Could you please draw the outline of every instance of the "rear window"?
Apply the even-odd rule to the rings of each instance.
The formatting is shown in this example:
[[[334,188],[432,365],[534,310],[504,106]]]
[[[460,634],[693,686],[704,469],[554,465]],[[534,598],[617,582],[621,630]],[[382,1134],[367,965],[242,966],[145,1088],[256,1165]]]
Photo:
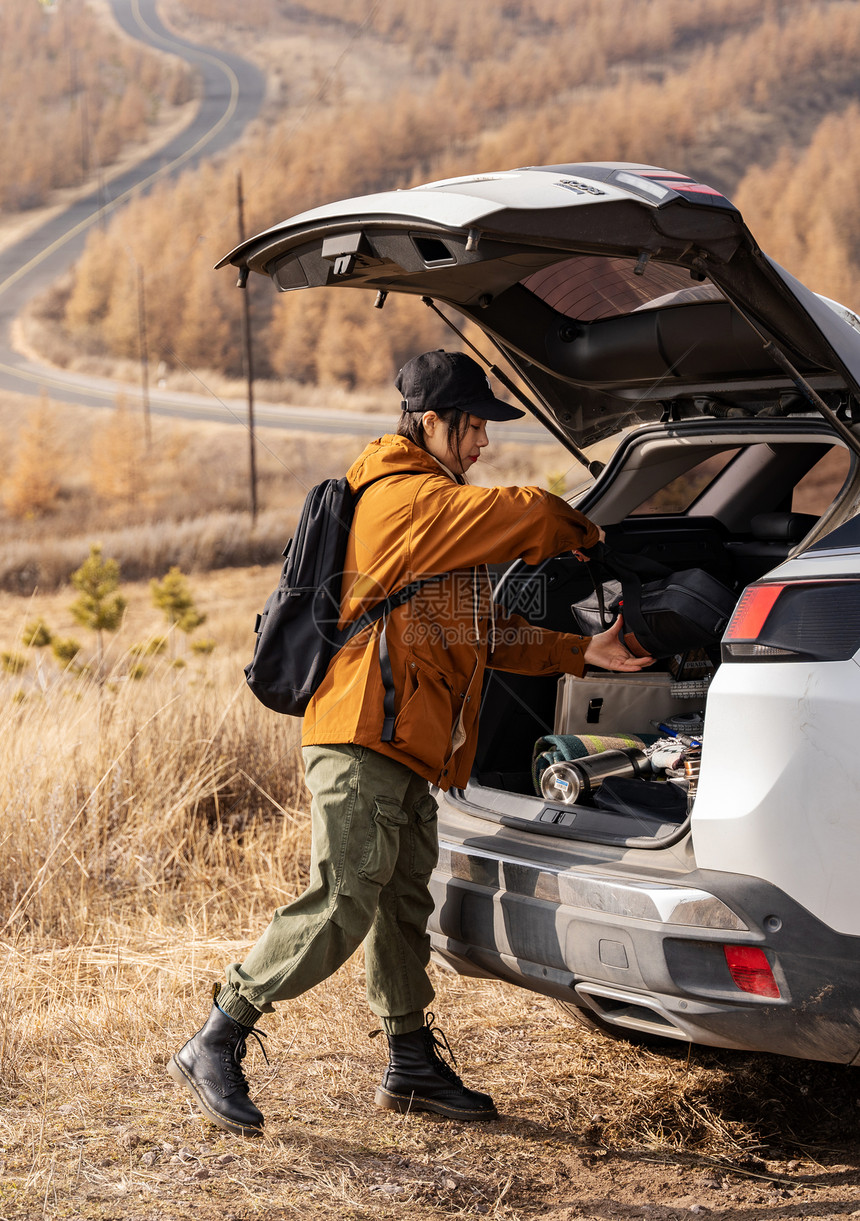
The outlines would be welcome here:
[[[631,511],[630,516],[654,514],[676,514],[686,512],[739,452],[739,448],[733,448],[709,457],[678,476]]]
[[[522,285],[555,310],[569,317],[585,321],[626,314],[654,305],[658,299],[684,291],[684,299],[711,299],[720,295],[715,286],[692,284],[689,270],[673,265],[651,261],[645,266],[641,275],[636,274],[637,261],[629,258],[578,255],[532,274],[521,281]],[[681,303],[677,298],[667,304]]]
[[[792,511],[796,513],[822,515],[833,501],[846,479],[850,464],[850,456],[848,450],[841,446],[834,446],[816,463],[794,488],[792,499]]]

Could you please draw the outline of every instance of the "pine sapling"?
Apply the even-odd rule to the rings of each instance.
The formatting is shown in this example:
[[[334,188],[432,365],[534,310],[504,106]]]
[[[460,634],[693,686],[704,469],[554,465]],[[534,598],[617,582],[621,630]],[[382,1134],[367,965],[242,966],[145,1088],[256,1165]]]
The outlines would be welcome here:
[[[24,627],[21,634],[21,641],[25,646],[40,649],[50,646],[54,638],[52,632],[43,618],[39,617],[27,623]]]
[[[126,599],[117,592],[120,580],[120,569],[117,560],[103,558],[101,544],[90,545],[90,554],[80,568],[71,574],[71,583],[81,592],[70,609],[77,622],[96,633],[98,674],[102,673],[104,652],[103,645],[103,632],[116,632],[120,627],[127,604]]]
[[[177,566],[173,566],[161,581],[151,580],[150,585],[153,604],[164,613],[168,626],[171,643],[171,656],[174,655],[174,628],[188,635],[205,621],[207,617],[197,609],[186,578]]]

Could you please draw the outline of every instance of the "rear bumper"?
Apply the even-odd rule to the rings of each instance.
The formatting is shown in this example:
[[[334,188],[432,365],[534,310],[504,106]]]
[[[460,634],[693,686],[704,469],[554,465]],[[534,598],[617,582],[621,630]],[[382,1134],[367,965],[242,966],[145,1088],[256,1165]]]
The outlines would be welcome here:
[[[449,835],[457,816],[448,825],[442,808],[440,860],[431,884],[437,905],[429,926],[434,953],[460,973],[507,980],[536,992],[572,1002],[622,1030],[652,1033],[688,1042],[842,1063],[860,1062],[860,939],[835,933],[771,884],[754,878],[711,871],[678,871],[677,853],[662,874],[657,853],[649,853],[647,875],[639,862],[568,863],[544,841],[540,861],[514,854],[503,830],[495,840],[487,823],[480,838]],[[725,959],[724,945],[755,945],[765,952],[780,994],[778,999],[752,995],[735,984]]]

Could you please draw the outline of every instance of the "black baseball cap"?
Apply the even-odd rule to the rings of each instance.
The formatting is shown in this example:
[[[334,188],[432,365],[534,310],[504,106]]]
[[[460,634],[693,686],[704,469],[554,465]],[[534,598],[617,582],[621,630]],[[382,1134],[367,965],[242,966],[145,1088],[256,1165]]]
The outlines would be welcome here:
[[[498,422],[508,421],[524,417],[526,413],[495,397],[487,376],[478,363],[465,353],[449,352],[439,349],[415,357],[402,367],[395,380],[395,386],[403,395],[402,410],[412,413],[437,412],[454,409],[466,412],[482,420]]]

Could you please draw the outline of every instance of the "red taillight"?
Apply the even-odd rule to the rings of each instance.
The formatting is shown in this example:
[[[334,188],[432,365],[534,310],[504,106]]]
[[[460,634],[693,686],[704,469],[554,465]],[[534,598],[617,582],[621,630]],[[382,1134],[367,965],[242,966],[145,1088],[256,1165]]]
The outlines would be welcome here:
[[[757,638],[772,608],[785,586],[781,584],[750,585],[744,592],[733,614],[725,634],[725,640],[753,640]]]
[[[779,999],[780,993],[769,962],[763,950],[759,947],[751,946],[725,945],[724,950],[727,963],[732,979],[741,990],[755,995]]]
[[[798,580],[790,582],[752,584],[745,590],[736,608],[722,641],[723,661],[746,662],[838,661],[853,658],[860,649],[860,581],[853,578],[829,578],[821,580]]]

